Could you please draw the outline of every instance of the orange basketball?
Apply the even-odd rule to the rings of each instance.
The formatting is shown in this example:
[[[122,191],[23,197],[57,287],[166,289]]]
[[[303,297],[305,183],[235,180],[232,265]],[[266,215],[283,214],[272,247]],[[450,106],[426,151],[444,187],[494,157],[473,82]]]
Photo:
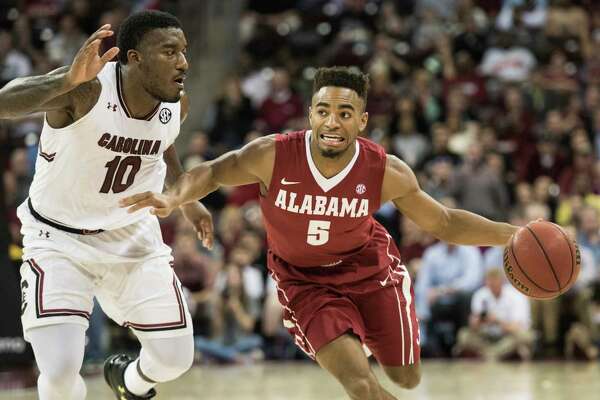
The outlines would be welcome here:
[[[509,245],[504,250],[504,270],[510,282],[521,292],[530,297],[538,299],[551,299],[567,291],[575,282],[580,271],[580,255],[578,247],[574,241],[570,239],[560,226],[546,221],[532,222],[521,228],[515,233]]]

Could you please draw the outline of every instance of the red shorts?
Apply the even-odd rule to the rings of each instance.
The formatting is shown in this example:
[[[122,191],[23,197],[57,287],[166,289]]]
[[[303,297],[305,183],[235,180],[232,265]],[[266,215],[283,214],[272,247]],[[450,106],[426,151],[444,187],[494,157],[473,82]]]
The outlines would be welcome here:
[[[362,342],[381,364],[387,366],[398,366],[414,364],[420,360],[419,329],[414,302],[414,294],[409,274],[399,260],[368,278],[350,285],[339,286],[334,284],[314,283],[307,272],[300,273],[305,279],[299,280],[297,271],[304,269],[291,266],[270,253],[269,264],[273,277],[277,284],[279,300],[284,307],[284,325],[295,339],[295,343],[313,359],[322,347],[336,338],[350,331],[359,337]]]

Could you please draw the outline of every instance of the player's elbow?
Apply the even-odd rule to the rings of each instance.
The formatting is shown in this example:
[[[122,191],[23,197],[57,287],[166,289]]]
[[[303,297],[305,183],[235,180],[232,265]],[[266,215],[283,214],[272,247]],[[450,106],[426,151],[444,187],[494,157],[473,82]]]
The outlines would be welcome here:
[[[450,242],[452,241],[452,225],[451,221],[452,215],[452,210],[446,207],[442,207],[439,216],[436,221],[436,222],[428,232],[439,239]]]
[[[195,184],[201,183],[207,193],[211,193],[217,189],[221,186],[217,178],[218,176],[215,170],[218,167],[210,162],[204,163],[196,167],[188,173],[189,180]]]

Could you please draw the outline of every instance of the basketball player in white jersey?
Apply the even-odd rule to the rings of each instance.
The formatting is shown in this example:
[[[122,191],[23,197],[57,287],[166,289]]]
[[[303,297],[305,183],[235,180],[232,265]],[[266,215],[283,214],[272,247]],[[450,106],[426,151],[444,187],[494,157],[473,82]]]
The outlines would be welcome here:
[[[131,215],[117,205],[122,196],[145,191],[160,192],[166,180],[173,183],[182,172],[173,143],[188,109],[183,83],[188,66],[185,55],[187,43],[179,21],[168,13],[145,11],[129,17],[120,28],[117,45],[99,56],[101,40],[113,35],[109,25],[103,26],[86,41],[70,66],[60,68],[46,75],[14,79],[0,90],[0,118],[13,118],[44,110],[45,115],[35,173],[28,200],[17,209],[24,237],[24,262],[22,268],[22,318],[25,338],[32,344],[40,374],[38,381],[39,398],[43,400],[85,399],[87,389],[79,373],[83,360],[85,335],[95,295],[109,317],[136,333],[142,346],[139,357],[133,361],[125,355],[112,355],[105,364],[105,379],[118,399],[146,399],[154,397],[156,383],[175,379],[191,367],[194,352],[191,320],[181,290],[180,284],[171,267],[171,250],[163,243],[157,219],[145,210]],[[181,209],[183,214],[194,224],[205,247],[212,247],[212,222],[210,214],[199,202]],[[118,54],[118,62],[108,62]]]

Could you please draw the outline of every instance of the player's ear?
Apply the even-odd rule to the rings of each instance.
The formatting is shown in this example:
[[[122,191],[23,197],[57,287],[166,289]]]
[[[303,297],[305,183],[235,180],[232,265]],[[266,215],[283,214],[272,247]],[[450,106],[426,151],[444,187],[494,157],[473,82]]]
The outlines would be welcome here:
[[[360,118],[359,129],[361,132],[364,131],[367,125],[369,116],[368,112],[363,112]]]
[[[130,62],[139,63],[141,59],[140,54],[137,50],[133,49],[129,49],[131,50],[128,50],[127,55],[128,62]]]

